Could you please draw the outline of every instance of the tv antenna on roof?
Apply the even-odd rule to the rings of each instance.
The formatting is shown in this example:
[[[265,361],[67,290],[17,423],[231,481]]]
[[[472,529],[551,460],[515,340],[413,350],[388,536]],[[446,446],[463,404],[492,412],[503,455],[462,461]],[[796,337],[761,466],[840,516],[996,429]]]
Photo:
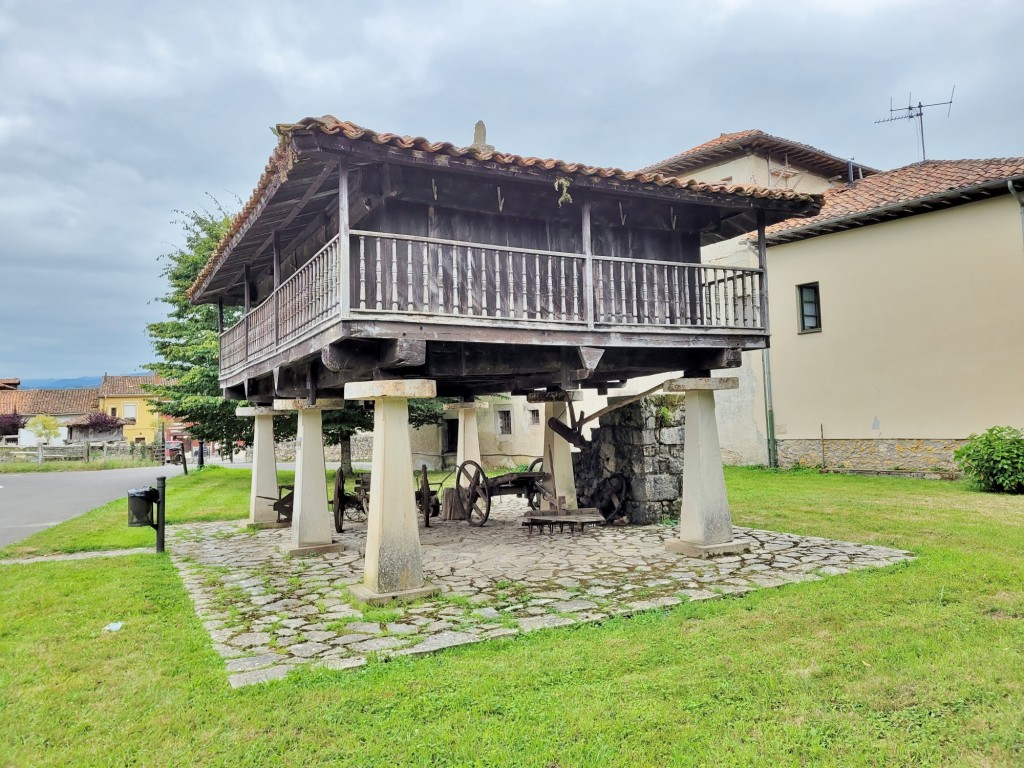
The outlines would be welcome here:
[[[947,118],[951,111],[955,89],[954,84],[949,101],[925,104],[919,101],[915,106],[912,101],[912,96],[908,94],[908,107],[894,108],[890,97],[890,117],[874,121],[876,124],[894,122],[900,120],[918,120],[921,161],[927,160],[925,147],[923,109],[932,107],[948,105]]]

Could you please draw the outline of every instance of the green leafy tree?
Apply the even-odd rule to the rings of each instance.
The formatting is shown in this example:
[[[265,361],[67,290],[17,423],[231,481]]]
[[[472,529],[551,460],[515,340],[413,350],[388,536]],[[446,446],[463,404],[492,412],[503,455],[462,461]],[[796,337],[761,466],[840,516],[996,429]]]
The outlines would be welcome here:
[[[209,260],[230,225],[231,214],[217,203],[214,211],[180,213],[185,245],[161,257],[166,263],[162,274],[168,282],[168,292],[158,299],[168,307],[168,319],[147,325],[149,336],[160,361],[144,366],[161,377],[161,382],[148,388],[156,411],[190,425],[189,432],[196,439],[232,444],[252,444],[253,420],[236,418],[235,409],[245,402],[223,399],[219,381],[219,341],[217,307],[212,305],[192,305],[186,293]],[[341,410],[324,412],[324,443],[342,445],[343,470],[350,471],[348,440],[356,431],[372,428],[372,416],[356,402]],[[275,438],[282,439],[295,435],[297,418],[292,416],[275,418]],[[225,308],[225,322],[229,325],[240,319],[240,308]]]
[[[60,433],[60,423],[55,417],[47,415],[38,415],[31,418],[26,425],[26,429],[33,433],[38,440],[44,444],[58,437]]]

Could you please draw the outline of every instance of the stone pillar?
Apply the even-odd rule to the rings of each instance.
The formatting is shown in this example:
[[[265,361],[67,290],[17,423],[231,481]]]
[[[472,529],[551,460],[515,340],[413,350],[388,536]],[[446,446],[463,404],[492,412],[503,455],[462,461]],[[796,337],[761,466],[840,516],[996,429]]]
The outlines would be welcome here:
[[[667,542],[667,551],[703,558],[724,554],[733,554],[749,550],[749,545],[734,540],[730,508],[727,499],[715,411],[714,391],[718,389],[738,389],[738,379],[734,377],[718,378],[696,377],[672,380],[665,383],[664,392],[685,392],[685,422],[682,502],[679,527],[680,538]]]
[[[559,399],[554,400],[551,393],[536,393],[528,396],[528,402],[543,402],[545,407],[543,450],[543,470],[550,478],[542,484],[549,496],[554,500],[561,496],[565,498],[565,508],[576,510],[578,505],[570,444],[551,429],[548,421],[553,418],[563,422],[568,422],[568,400],[575,400],[579,394],[575,392],[557,393]],[[552,501],[542,500],[542,509],[548,512],[557,508]]]
[[[322,427],[322,410],[341,408],[345,401],[324,399],[311,406],[304,400],[274,400],[274,408],[281,410],[298,410],[298,428],[296,442],[296,464],[291,543],[284,548],[286,555],[297,556],[342,551],[345,545],[333,542],[333,523],[327,500],[325,460]]]
[[[245,527],[265,529],[270,528],[286,527],[291,524],[287,522],[280,523],[273,505],[278,499],[277,467],[273,429],[273,417],[283,413],[269,407],[238,407],[235,416],[254,418],[253,462],[248,521],[244,522]]]
[[[416,505],[414,496],[408,406],[408,398],[427,398],[436,396],[436,383],[429,380],[411,379],[347,383],[344,396],[350,400],[374,400],[375,406],[370,495],[363,583],[349,586],[351,593],[361,601],[380,605],[395,600],[412,600],[439,592],[438,588],[424,582]]]
[[[479,402],[451,403],[444,405],[444,411],[458,411],[458,438],[456,462],[458,466],[468,459],[480,464],[481,457],[477,411],[489,409],[490,403],[481,401]]]

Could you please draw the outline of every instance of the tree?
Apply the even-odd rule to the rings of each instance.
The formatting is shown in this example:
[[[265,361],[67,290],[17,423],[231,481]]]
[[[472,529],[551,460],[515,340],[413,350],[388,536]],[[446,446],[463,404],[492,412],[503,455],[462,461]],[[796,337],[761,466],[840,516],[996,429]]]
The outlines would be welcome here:
[[[59,436],[60,432],[60,423],[55,417],[46,415],[36,415],[29,420],[26,425],[27,429],[34,434],[38,441],[44,444]]]
[[[189,424],[189,433],[198,440],[252,444],[253,420],[236,418],[235,409],[246,402],[223,399],[219,383],[219,339],[217,309],[212,305],[192,305],[187,296],[188,290],[212,256],[231,223],[231,214],[217,203],[214,211],[181,213],[185,245],[161,257],[167,263],[162,273],[170,288],[159,300],[168,306],[168,319],[147,325],[147,332],[161,361],[144,366],[161,377],[160,383],[148,387],[154,408],[160,413]],[[372,428],[372,416],[354,401],[341,410],[324,412],[324,443],[342,445],[342,469],[351,473],[351,463],[345,460],[349,439],[356,431]],[[297,419],[291,416],[275,418],[275,438],[282,439],[295,435]],[[242,310],[225,308],[225,321],[229,325],[239,319]]]
[[[26,417],[16,413],[0,414],[0,437],[11,435],[17,435],[20,429],[24,428],[28,420]]]
[[[144,366],[158,375],[158,383],[147,388],[153,398],[149,401],[157,412],[188,424],[190,433],[195,439],[232,444],[237,442],[252,443],[252,420],[236,418],[235,408],[245,403],[223,399],[218,380],[219,360],[219,341],[217,307],[210,305],[192,305],[187,296],[187,291],[213,254],[230,225],[231,215],[218,202],[213,211],[180,212],[185,245],[159,257],[166,262],[162,275],[168,282],[169,291],[157,299],[168,306],[168,319],[147,325],[147,332],[160,361]],[[225,312],[226,321],[232,322],[238,317],[239,309]]]

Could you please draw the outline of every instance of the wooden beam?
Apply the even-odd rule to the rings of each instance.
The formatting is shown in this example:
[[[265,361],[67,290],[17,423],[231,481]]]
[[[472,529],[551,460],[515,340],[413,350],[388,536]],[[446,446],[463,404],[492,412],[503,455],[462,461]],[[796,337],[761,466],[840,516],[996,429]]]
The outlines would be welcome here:
[[[349,179],[349,169],[347,164],[341,164],[339,168],[338,199],[339,231],[338,235],[339,241],[339,310],[341,319],[347,319],[350,314],[350,246],[349,191],[348,187]]]
[[[593,260],[591,222],[591,202],[588,198],[583,201],[582,222],[582,239],[585,258],[584,277],[584,299],[585,317],[589,328],[594,329],[595,323]]]
[[[276,227],[274,232],[270,234],[256,250],[250,262],[258,259],[262,252],[273,244],[276,232],[285,229],[302,211],[306,205],[320,189],[337,166],[337,160],[328,162],[306,190],[298,202]]]

